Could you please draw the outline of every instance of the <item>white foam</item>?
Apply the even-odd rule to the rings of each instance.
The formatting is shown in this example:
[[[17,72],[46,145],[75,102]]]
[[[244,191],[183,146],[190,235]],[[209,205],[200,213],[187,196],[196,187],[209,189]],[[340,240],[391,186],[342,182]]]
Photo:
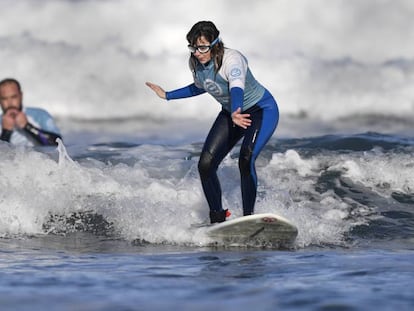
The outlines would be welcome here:
[[[140,240],[156,243],[206,245],[210,242],[202,232],[191,230],[191,225],[208,221],[208,207],[202,191],[197,170],[197,157],[190,156],[193,146],[170,147],[155,145],[143,145],[129,148],[124,151],[118,150],[119,154],[108,162],[86,157],[75,161],[70,156],[64,145],[60,142],[54,154],[47,155],[28,148],[12,147],[4,143],[0,144],[2,159],[0,163],[0,185],[2,192],[0,199],[0,236],[28,234],[45,234],[43,224],[47,223],[49,215],[66,215],[76,212],[91,212],[101,215],[112,224],[116,234],[129,241]],[[289,219],[299,228],[297,247],[328,244],[339,245],[344,244],[344,237],[353,226],[366,222],[364,206],[360,205],[356,210],[351,198],[338,196],[329,186],[326,191],[318,187],[322,173],[340,172],[344,178],[377,192],[383,196],[399,190],[406,193],[412,193],[412,162],[409,154],[389,154],[377,149],[368,152],[339,154],[335,153],[321,153],[305,157],[293,150],[274,154],[270,159],[260,158],[257,164],[259,183],[256,213],[275,212]],[[228,156],[219,168],[219,177],[222,182],[224,208],[230,209],[234,218],[242,215],[239,175],[236,157]]]
[[[349,207],[331,189],[321,193],[317,191],[316,186],[323,167],[332,161],[335,161],[335,156],[319,156],[303,158],[295,150],[287,150],[286,152],[273,154],[272,158],[267,166],[258,172],[264,184],[262,187],[266,188],[265,199],[258,202],[258,210],[271,210],[291,220],[299,229],[297,241],[297,246],[320,245],[327,244],[340,245],[344,243],[344,236],[354,224],[346,219],[350,212]]]
[[[64,145],[60,142],[57,150],[59,157],[58,163],[46,155],[30,149],[12,148],[4,144],[1,145],[4,158],[0,165],[2,194],[0,202],[0,210],[3,216],[0,225],[1,236],[27,234],[45,234],[42,225],[46,224],[50,215],[69,215],[76,212],[91,212],[101,215],[109,222],[113,223],[115,232],[127,240],[144,239],[153,243],[190,243],[193,237],[186,232],[192,223],[203,221],[207,214],[206,204],[203,200],[199,180],[188,169],[185,158],[170,161],[155,156],[164,152],[158,147],[145,146],[136,148],[136,153],[146,157],[138,158],[134,167],[129,167],[122,163],[115,165],[94,160],[87,160],[81,163],[72,160],[68,154]],[[181,165],[185,170],[180,169]],[[53,231],[53,227],[48,230]]]
[[[366,153],[362,156],[357,155],[347,156],[347,160],[341,161],[339,160],[337,164],[331,166],[329,170],[337,170],[343,172],[345,176],[354,182],[359,183],[370,189],[379,193],[383,196],[391,196],[392,192],[398,191],[409,194],[414,190],[414,182],[412,177],[414,172],[411,153],[387,153],[379,149],[375,149]]]

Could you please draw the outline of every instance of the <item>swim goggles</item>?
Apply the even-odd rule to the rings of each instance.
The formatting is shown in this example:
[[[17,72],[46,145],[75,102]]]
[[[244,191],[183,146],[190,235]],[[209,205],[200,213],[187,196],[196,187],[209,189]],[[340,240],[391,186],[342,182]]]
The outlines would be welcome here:
[[[211,48],[220,41],[219,37],[218,37],[209,45],[204,45],[194,46],[188,45],[188,48],[191,53],[195,53],[197,51],[202,54],[204,54],[210,51]]]

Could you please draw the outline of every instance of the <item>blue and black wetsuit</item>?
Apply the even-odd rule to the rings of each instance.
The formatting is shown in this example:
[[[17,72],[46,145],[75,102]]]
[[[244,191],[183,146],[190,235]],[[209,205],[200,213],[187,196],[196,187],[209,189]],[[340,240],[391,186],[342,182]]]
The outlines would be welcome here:
[[[243,138],[240,151],[239,162],[243,207],[243,215],[253,214],[257,190],[257,177],[255,167],[255,160],[276,129],[278,123],[279,115],[277,104],[271,93],[255,80],[248,66],[246,58],[238,51],[230,49],[225,49],[222,66],[217,74],[214,69],[214,65],[212,61],[205,65],[199,63],[193,73],[194,83],[183,88],[165,93],[168,100],[194,96],[208,92],[222,105],[222,109],[215,121],[208,135],[201,153],[198,167],[204,192],[209,205],[211,222],[220,222],[225,220],[225,213],[222,206],[222,198],[221,187],[217,175],[218,166],[239,140]],[[242,113],[250,113],[251,125],[244,129],[233,124],[231,114],[239,108],[243,109]]]

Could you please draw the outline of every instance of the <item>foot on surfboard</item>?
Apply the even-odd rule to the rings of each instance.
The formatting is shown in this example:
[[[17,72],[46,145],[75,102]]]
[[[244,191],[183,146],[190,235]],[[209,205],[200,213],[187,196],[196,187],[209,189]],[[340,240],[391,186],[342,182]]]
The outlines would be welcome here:
[[[201,223],[193,224],[191,226],[192,228],[196,228],[209,227],[214,224],[224,222],[225,220],[225,218],[227,218],[231,216],[231,212],[227,209],[226,210],[219,212],[215,212],[217,213],[221,213],[225,212],[224,220],[220,221],[213,222],[211,219],[211,215],[209,220],[206,219],[204,222]],[[210,216],[212,213],[213,212],[210,212]]]
[[[210,215],[210,220],[211,224],[216,223],[220,223],[225,221],[227,217],[229,217],[231,214],[229,210],[227,208],[226,210],[218,211],[210,211],[209,217]]]

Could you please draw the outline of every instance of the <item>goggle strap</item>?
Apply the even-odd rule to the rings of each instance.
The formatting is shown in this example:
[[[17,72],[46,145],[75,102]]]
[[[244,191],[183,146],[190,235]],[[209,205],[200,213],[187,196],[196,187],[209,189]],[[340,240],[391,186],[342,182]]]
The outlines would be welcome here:
[[[212,43],[211,41],[210,47],[212,47],[219,42],[220,42],[220,38],[218,36],[215,40],[214,39]]]

